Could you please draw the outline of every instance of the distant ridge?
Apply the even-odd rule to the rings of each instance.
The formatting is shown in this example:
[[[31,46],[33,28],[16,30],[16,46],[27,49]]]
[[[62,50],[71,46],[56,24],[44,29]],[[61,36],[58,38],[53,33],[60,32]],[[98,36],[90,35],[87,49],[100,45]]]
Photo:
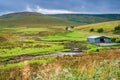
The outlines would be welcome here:
[[[65,20],[61,18],[58,18],[46,15],[40,13],[32,12],[20,12],[16,13],[13,13],[0,16],[0,26],[16,27],[47,27],[61,25],[66,25],[75,24],[73,22]]]
[[[44,15],[42,13],[32,12],[18,12],[14,13],[6,14],[2,15],[4,17],[5,16],[10,16],[8,17],[12,16],[11,17],[15,15],[15,16],[22,15]]]
[[[67,20],[70,21],[77,23],[86,24],[90,24],[104,22],[111,21],[120,20],[120,14],[54,14],[56,15],[52,14],[54,15],[48,15],[51,16],[57,17],[60,18],[58,17],[63,18]]]
[[[19,12],[15,13],[7,14],[0,16],[0,27],[45,27],[60,26],[78,25],[79,25],[98,23],[112,21],[120,20],[120,14],[59,14],[49,15],[45,15],[40,13],[34,12]]]

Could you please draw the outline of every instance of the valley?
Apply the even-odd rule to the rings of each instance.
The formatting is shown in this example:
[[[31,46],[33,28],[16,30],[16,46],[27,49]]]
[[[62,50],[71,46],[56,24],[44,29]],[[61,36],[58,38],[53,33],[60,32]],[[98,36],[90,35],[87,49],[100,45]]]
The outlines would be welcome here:
[[[98,80],[96,79],[104,80],[102,79],[113,80],[115,77],[115,80],[119,80],[120,68],[120,44],[119,46],[120,40],[120,33],[115,33],[114,29],[115,29],[116,26],[120,25],[120,22],[119,15],[115,15],[112,17],[109,15],[102,15],[102,17],[99,16],[101,15],[94,15],[95,19],[96,20],[97,19],[98,21],[91,21],[94,20],[90,18],[89,22],[84,21],[84,20],[88,20],[89,14],[88,17],[84,17],[86,15],[80,15],[84,18],[83,22],[76,22],[69,19],[68,16],[72,19],[71,15],[45,15],[39,13],[27,12],[21,12],[19,13],[8,14],[6,15],[0,16],[0,71],[0,80],[55,80],[91,80]],[[89,43],[86,39],[90,36],[106,36],[110,38],[111,38],[111,43],[107,43],[110,44],[114,43],[119,45],[107,46],[99,46],[95,44],[97,43]],[[104,30],[102,32],[98,32],[99,31],[97,30],[101,28]],[[71,26],[73,26],[73,28],[67,29],[65,28]],[[75,55],[70,55],[75,53],[77,52],[77,54]],[[64,16],[66,18],[64,18],[60,16]],[[78,20],[82,20],[81,18]],[[90,30],[93,29],[92,31]]]

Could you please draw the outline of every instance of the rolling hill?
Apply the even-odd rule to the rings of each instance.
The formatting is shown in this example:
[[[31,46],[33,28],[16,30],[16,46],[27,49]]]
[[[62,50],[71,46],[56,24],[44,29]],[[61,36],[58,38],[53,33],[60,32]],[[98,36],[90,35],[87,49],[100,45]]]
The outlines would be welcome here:
[[[0,27],[43,27],[58,26],[76,25],[90,24],[104,22],[109,21],[120,20],[120,14],[61,14],[49,15],[45,15],[40,13],[32,12],[19,12],[17,13],[13,13],[0,16]]]
[[[113,21],[105,22],[94,24],[90,24],[76,27],[77,30],[81,30],[88,31],[92,28],[96,31],[98,30],[96,29],[103,28],[105,32],[112,32],[116,26],[120,25],[120,20],[116,21]]]
[[[41,13],[31,12],[17,12],[19,13],[14,13],[0,16],[0,26],[3,27],[43,27],[56,26],[63,25],[61,26],[66,25],[75,24],[72,22],[68,21],[61,18],[52,17],[47,15],[39,14]]]
[[[54,15],[48,15],[51,16],[57,17],[60,18],[58,17],[62,18],[66,19],[66,20],[81,24],[90,24],[104,22],[118,20],[120,20],[120,14],[56,14]]]

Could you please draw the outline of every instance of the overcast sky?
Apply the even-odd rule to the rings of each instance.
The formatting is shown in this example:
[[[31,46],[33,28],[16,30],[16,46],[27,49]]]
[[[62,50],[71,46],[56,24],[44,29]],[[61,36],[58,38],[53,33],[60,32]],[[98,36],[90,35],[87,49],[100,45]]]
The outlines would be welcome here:
[[[98,14],[115,13],[119,13],[120,15],[120,0],[0,0],[0,14],[4,14],[14,12],[21,12],[25,11],[34,12],[39,12],[45,14],[53,14],[70,13],[78,13],[93,14],[100,13]]]

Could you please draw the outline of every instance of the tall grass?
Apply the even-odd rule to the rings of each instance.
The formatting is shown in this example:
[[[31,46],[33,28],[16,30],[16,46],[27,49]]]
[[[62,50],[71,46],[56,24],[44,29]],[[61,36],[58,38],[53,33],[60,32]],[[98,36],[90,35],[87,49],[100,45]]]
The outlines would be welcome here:
[[[55,80],[53,79],[60,80],[119,80],[120,78],[119,76],[120,72],[120,66],[118,61],[120,61],[119,59],[115,60],[112,60],[109,64],[109,60],[108,62],[104,61],[96,64],[92,64],[92,66],[88,69],[87,70],[83,69],[82,70],[82,66],[81,69],[64,68],[63,67],[62,71],[59,73],[60,74],[55,77],[51,78],[51,80]]]
[[[51,57],[47,58],[43,58],[39,59],[34,59],[26,61],[18,62],[16,63],[11,63],[0,65],[0,70],[9,69],[15,68],[18,67],[22,67],[26,65],[26,63],[27,61],[27,64],[40,63],[41,64],[49,62],[57,58],[55,57]]]
[[[111,50],[100,52],[96,54],[93,53],[89,54],[80,55],[70,56],[56,57],[48,58],[44,58],[32,60],[18,63],[9,64],[3,65],[5,66],[0,65],[0,78],[1,80],[12,79],[17,79],[26,80],[24,79],[32,80],[119,80],[120,78],[119,76],[120,72],[120,58],[119,49],[117,50]],[[25,73],[24,75],[22,74]],[[20,78],[25,78],[23,79]],[[6,77],[7,75],[7,79]]]
[[[81,56],[80,55],[69,57],[71,56],[67,56],[60,58],[59,57],[56,61],[43,66],[42,71],[42,72],[38,74],[37,72],[36,75],[31,75],[30,79],[31,78],[32,78],[31,80],[39,79],[43,79],[44,80],[44,79],[55,80],[119,80],[120,78],[119,76],[120,72],[120,66],[119,62],[120,64],[119,50],[113,51],[115,50],[109,50],[111,51],[107,51],[101,52],[97,54],[89,54]]]

